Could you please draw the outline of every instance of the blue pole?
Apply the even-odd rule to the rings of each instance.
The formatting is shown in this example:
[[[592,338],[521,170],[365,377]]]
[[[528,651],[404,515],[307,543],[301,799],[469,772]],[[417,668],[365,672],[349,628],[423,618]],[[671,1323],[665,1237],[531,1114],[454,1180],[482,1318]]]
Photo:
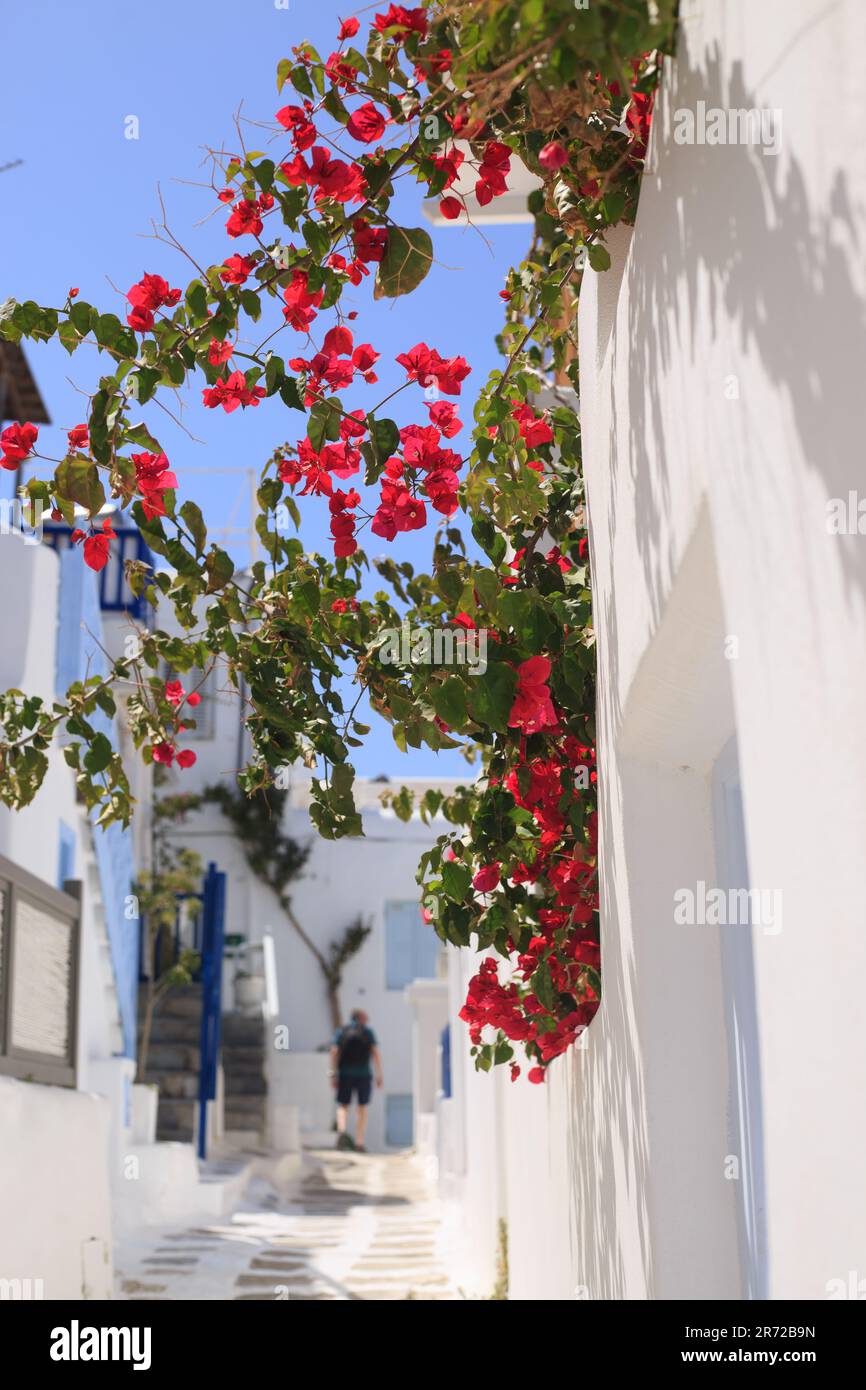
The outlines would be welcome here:
[[[221,991],[226,879],[225,874],[217,871],[216,864],[212,861],[208,866],[203,892],[202,929],[202,1009],[200,1045],[199,1102],[197,1152],[200,1159],[206,1158],[206,1140],[207,1102],[215,1099],[221,1027]]]

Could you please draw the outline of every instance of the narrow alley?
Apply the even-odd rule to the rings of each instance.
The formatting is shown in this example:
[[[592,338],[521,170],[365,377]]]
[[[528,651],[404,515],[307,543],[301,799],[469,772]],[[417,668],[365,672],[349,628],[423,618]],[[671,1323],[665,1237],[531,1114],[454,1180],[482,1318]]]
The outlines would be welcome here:
[[[462,1297],[449,1272],[454,1268],[454,1240],[421,1161],[412,1154],[368,1155],[318,1150],[305,1152],[299,1176],[279,1193],[264,1175],[254,1177],[235,1213],[221,1222],[138,1232],[119,1246],[116,1264],[116,1298],[126,1300],[258,1300],[454,1300]]]

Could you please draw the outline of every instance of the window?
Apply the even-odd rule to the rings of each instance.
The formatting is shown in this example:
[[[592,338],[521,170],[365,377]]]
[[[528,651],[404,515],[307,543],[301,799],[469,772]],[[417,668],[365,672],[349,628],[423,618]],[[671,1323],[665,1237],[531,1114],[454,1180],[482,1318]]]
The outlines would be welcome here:
[[[60,893],[0,855],[0,1074],[39,1082],[75,1087],[80,909],[79,894]]]
[[[432,927],[424,923],[418,901],[394,901],[385,903],[386,988],[393,990],[403,989],[416,978],[436,978],[440,943]]]

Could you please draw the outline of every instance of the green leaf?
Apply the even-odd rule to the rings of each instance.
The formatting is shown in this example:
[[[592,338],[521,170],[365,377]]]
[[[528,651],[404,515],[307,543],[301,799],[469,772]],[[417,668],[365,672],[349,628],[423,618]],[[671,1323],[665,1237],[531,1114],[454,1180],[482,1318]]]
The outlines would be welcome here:
[[[466,898],[471,886],[471,873],[467,867],[455,861],[446,861],[441,868],[443,887],[447,895],[457,902],[461,902]]]
[[[113,754],[113,749],[107,736],[102,733],[96,733],[92,740],[89,749],[84,758],[84,767],[89,774],[95,775],[104,770],[110,764]]]
[[[314,617],[319,611],[320,599],[319,585],[315,579],[308,579],[294,586],[293,593],[294,597],[301,607],[310,617]]]
[[[208,577],[207,593],[211,593],[225,587],[234,572],[234,566],[232,561],[225,551],[212,547],[205,559],[205,565]]]
[[[197,504],[191,500],[186,500],[180,508],[180,514],[192,535],[195,545],[197,555],[202,555],[205,549],[206,535],[206,530],[201,511]]]
[[[105,494],[96,465],[81,457],[74,457],[62,461],[57,467],[55,473],[56,490],[61,498],[76,503],[87,510],[91,517],[98,514],[105,502]]]
[[[507,722],[513,703],[518,674],[510,667],[500,662],[491,662],[484,676],[474,679],[470,688],[469,701],[470,712],[477,722],[504,733],[508,726]]]
[[[595,243],[587,248],[587,256],[589,263],[593,270],[600,272],[605,271],[610,268],[611,261],[610,256],[606,248],[599,243]]]
[[[279,388],[279,394],[284,404],[291,408],[304,412],[305,408],[298,387],[297,378],[291,377],[285,377],[282,381]]]
[[[430,694],[431,703],[440,719],[451,728],[461,729],[465,724],[468,716],[465,686],[458,676],[450,675],[442,684],[434,687]]]
[[[432,241],[429,234],[421,228],[409,229],[390,226],[386,249],[378,268],[374,290],[374,298],[395,297],[411,292],[423,281],[431,268],[433,257]]]
[[[540,964],[532,975],[530,982],[531,988],[545,1009],[552,1013],[556,1012],[557,996],[553,986],[549,964],[545,961]]]

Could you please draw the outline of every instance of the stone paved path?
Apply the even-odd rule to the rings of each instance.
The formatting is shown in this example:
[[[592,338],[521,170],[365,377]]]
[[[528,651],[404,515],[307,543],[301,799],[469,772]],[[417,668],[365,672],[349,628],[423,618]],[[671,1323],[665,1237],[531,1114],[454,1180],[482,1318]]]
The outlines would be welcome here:
[[[130,1300],[246,1300],[269,1301],[326,1300],[451,1300],[461,1297],[450,1281],[449,1237],[443,1225],[440,1208],[421,1162],[410,1154],[366,1155],[313,1150],[304,1154],[304,1168],[290,1190],[280,1195],[263,1179],[254,1179],[234,1215],[212,1224],[143,1232],[123,1242],[116,1260],[116,1298]]]

